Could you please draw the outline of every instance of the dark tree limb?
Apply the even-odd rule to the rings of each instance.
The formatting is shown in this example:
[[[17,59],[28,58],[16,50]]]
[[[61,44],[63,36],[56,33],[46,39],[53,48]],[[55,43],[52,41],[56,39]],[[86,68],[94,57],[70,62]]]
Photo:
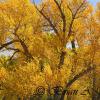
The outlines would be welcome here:
[[[66,18],[64,13],[61,8],[61,7],[57,1],[58,0],[54,0],[54,1],[58,8],[60,12],[63,23],[63,31],[65,34],[66,30]]]
[[[82,3],[77,9],[75,13],[74,14],[69,6],[68,7],[72,13],[72,19],[69,29],[68,36],[70,36],[72,31],[72,27],[75,19],[79,11],[84,4],[86,2],[83,1]]]
[[[24,51],[24,55],[25,55],[27,60],[30,60],[34,58],[32,56],[28,49],[27,45],[25,43],[17,34],[17,32],[20,26],[20,21],[17,27],[16,25],[15,31],[14,29],[13,35],[15,35],[19,41],[19,42],[21,45]]]
[[[69,6],[67,6],[71,12],[72,14],[72,19],[69,27],[68,38],[70,37],[72,33],[72,29],[74,21],[76,18],[76,17],[80,10],[83,6],[85,3],[85,1],[83,1],[79,7],[77,9],[75,13],[74,14]],[[72,48],[74,51],[76,47],[75,46],[75,41],[73,39],[71,42]]]
[[[27,45],[23,42],[25,41],[23,41],[18,37],[19,40],[22,47],[23,47],[24,53],[25,55],[27,60],[33,59],[33,58],[30,52],[29,51]]]
[[[10,57],[8,61],[11,61],[15,55],[15,54],[19,52],[20,51],[15,51],[11,57]]]
[[[82,71],[78,74],[74,76],[75,77],[71,79],[66,85],[66,89],[64,90],[63,91],[61,95],[61,96],[60,100],[64,100],[64,97],[66,93],[67,89],[68,88],[76,81],[80,78],[82,77],[94,69],[93,67],[90,67],[86,69],[87,70]]]
[[[20,42],[17,40],[13,40],[11,41],[1,45],[0,47],[0,51],[1,50],[6,47],[16,42]]]
[[[50,19],[50,18],[46,16],[43,12],[44,6],[40,11],[39,9],[36,5],[34,1],[34,0],[33,1],[34,5],[36,9],[48,22],[53,29],[54,31],[57,35],[58,36],[59,36],[58,29],[57,31],[56,27]]]
[[[22,51],[16,48],[8,47],[5,48],[8,50],[17,51],[22,52]]]
[[[67,52],[62,51],[60,56],[60,60],[58,66],[59,70],[64,63],[64,60],[66,53]]]

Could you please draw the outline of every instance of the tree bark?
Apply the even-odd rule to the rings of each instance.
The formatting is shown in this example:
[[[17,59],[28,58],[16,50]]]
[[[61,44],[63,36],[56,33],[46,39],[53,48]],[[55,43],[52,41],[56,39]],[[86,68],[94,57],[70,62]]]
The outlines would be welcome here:
[[[67,52],[62,51],[60,56],[60,60],[58,66],[59,70],[64,63],[64,60],[66,53]]]
[[[85,70],[81,72],[75,76],[74,77],[74,78],[69,81],[66,85],[66,89],[64,90],[63,90],[60,100],[64,100],[64,97],[66,93],[67,89],[68,88],[77,80],[81,77],[85,75],[90,72],[90,71],[94,69],[93,67],[90,67]]]

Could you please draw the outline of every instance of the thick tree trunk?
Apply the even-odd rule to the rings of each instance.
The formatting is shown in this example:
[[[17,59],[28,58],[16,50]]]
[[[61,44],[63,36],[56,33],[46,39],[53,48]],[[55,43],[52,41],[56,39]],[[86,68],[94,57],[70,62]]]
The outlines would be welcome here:
[[[58,66],[59,70],[64,63],[64,60],[66,53],[67,52],[62,51],[60,56],[60,60]]]

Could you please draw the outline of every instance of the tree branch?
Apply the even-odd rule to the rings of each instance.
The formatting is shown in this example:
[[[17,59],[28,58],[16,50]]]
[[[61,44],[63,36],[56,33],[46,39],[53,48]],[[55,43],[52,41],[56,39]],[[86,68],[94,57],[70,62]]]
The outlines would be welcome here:
[[[8,61],[11,61],[17,52],[18,52],[20,51],[15,51],[11,57],[10,57]]]
[[[63,91],[61,97],[61,99],[59,100],[64,100],[64,97],[66,93],[67,89],[68,88],[76,81],[80,78],[82,77],[94,69],[94,67],[90,67],[86,69],[87,70],[82,71],[78,74],[74,76],[75,77],[71,79],[66,85],[66,89],[64,90]]]
[[[13,40],[11,41],[1,45],[0,47],[0,51],[1,50],[7,46],[8,46],[16,42],[20,42],[17,40]]]
[[[34,1],[34,0],[33,1],[34,5],[36,9],[48,22],[53,29],[54,31],[57,35],[58,36],[59,36],[58,31],[53,23],[50,19],[51,18],[49,18],[42,12],[44,7],[40,10],[39,10]]]
[[[33,59],[33,58],[30,52],[29,51],[27,46],[23,40],[18,36],[17,32],[19,28],[20,24],[20,21],[17,27],[16,27],[13,33],[18,39],[24,51],[23,55],[24,54],[26,56],[27,60]]]
[[[69,39],[72,33],[72,29],[74,21],[75,20],[77,15],[79,12],[79,11],[85,3],[85,1],[83,1],[77,9],[75,13],[74,14],[69,6],[67,6],[71,12],[72,14],[72,18],[69,28],[68,35],[66,39],[66,41]],[[72,48],[75,52],[75,47],[76,49],[75,44],[75,40],[73,40],[71,41],[72,47]]]
[[[62,20],[63,20],[63,31],[65,34],[66,28],[66,19],[65,15],[62,10],[61,7],[57,1],[58,0],[54,0],[54,1],[56,4],[60,12]]]
[[[72,27],[75,19],[75,20],[76,16],[81,8],[84,5],[85,1],[82,2],[82,4],[78,8],[74,14],[72,13],[72,21],[71,21],[71,24],[70,23],[69,32],[68,32],[68,36],[70,36],[71,32],[72,32]],[[68,8],[69,8],[69,7]],[[72,11],[71,12],[72,12]]]

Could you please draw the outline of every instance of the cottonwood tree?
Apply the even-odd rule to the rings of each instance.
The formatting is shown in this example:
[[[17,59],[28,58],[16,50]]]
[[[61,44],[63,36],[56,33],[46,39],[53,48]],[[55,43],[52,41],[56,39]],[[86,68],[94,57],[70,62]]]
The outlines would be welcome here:
[[[79,37],[81,41],[83,37],[84,38],[83,40],[83,46],[84,46],[89,43],[84,44],[85,40],[86,42],[90,42],[90,41],[85,39],[84,34],[87,38],[88,36],[83,33],[85,33],[89,32],[91,35],[91,31],[90,33],[88,28],[86,31],[87,26],[86,28],[86,23],[91,23],[89,22],[85,21],[88,20],[87,17],[87,16],[89,17],[92,12],[92,6],[87,4],[88,3],[84,0],[80,1],[73,1],[75,0],[69,1],[63,1],[51,0],[49,1],[44,2],[39,6],[41,7],[36,6],[35,2],[34,2],[36,9],[40,12],[41,16],[45,19],[45,22],[44,22],[46,25],[43,26],[47,27],[43,29],[48,29],[49,26],[49,33],[52,29],[53,30],[52,32],[58,37],[61,42],[62,45],[60,49],[61,50],[60,54],[60,58],[58,66],[59,69],[63,64],[64,62],[65,53],[66,54],[63,50],[64,50],[65,47],[66,49],[66,45],[70,37],[70,39],[72,47],[72,49],[76,54],[75,50],[76,46],[75,48],[75,41],[78,41],[79,44],[78,44],[80,47]],[[78,77],[77,75],[70,81],[69,82],[70,84],[77,80],[76,76]],[[81,75],[78,72],[79,76]],[[94,25],[93,24],[93,23],[90,24]],[[91,27],[90,25],[89,29]],[[51,3],[48,3],[49,2]],[[47,21],[47,24],[46,23]],[[65,91],[66,93],[66,90]]]
[[[86,78],[93,74],[91,74],[95,68],[95,66],[99,66],[99,46],[100,45],[99,40],[100,35],[99,34],[100,30],[99,19],[99,3],[98,8],[94,14],[93,7],[85,0],[58,0],[60,1],[54,0],[45,0],[37,5],[33,0],[33,4],[28,0],[9,0],[3,3],[0,3],[0,51],[5,50],[13,51],[10,57],[0,59],[1,62],[7,62],[5,63],[1,63],[0,74],[0,83],[6,92],[3,92],[5,95],[12,94],[22,99],[29,99],[34,98],[34,92],[39,85],[44,86],[47,91],[46,93],[47,97],[51,99],[52,95],[50,95],[50,90],[54,87],[64,86],[61,96],[57,96],[57,91],[53,90],[53,99],[64,100],[66,93],[67,89],[70,89],[79,86],[78,88],[82,89],[79,83],[82,82],[87,85],[87,86],[91,84],[91,78]],[[4,64],[11,66],[11,61],[16,62],[13,69],[3,68]],[[71,46],[71,50],[67,48],[68,42]],[[41,96],[35,97],[39,100]],[[96,72],[99,72],[98,68]],[[68,97],[67,99],[69,99],[69,95]],[[44,100],[44,95],[43,98]]]

